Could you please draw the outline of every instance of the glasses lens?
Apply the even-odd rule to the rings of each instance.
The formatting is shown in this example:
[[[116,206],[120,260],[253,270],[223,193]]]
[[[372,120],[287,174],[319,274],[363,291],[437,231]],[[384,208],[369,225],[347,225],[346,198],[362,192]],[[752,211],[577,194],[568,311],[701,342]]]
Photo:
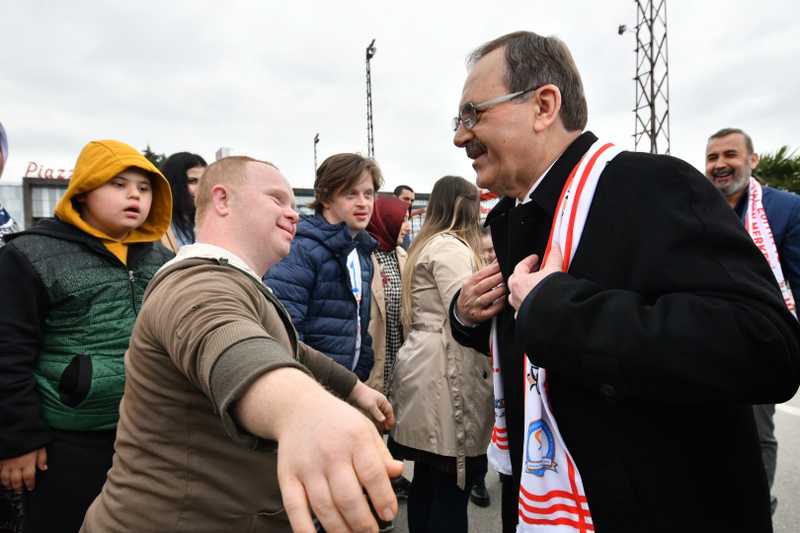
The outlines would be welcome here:
[[[457,131],[459,127],[461,120],[461,118],[459,117],[454,117],[452,120],[452,125],[453,131]]]
[[[476,125],[477,119],[477,113],[474,104],[468,102],[463,108],[461,112],[461,118],[462,122],[466,128],[470,129]]]

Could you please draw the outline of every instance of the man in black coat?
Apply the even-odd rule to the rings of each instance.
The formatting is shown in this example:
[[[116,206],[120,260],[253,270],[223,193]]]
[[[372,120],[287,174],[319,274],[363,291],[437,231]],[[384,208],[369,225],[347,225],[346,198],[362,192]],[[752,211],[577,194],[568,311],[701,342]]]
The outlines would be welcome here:
[[[524,431],[523,357],[547,371],[551,409],[582,479],[595,530],[599,533],[725,531],[772,532],[768,491],[750,404],[787,401],[800,384],[800,328],[784,304],[768,265],[721,197],[700,173],[683,161],[671,157],[623,152],[608,163],[601,175],[580,241],[567,273],[562,271],[558,251],[539,268],[560,194],[568,176],[597,137],[585,129],[587,110],[579,73],[565,44],[554,38],[519,31],[486,43],[472,54],[457,119],[454,142],[473,160],[478,185],[504,196],[487,217],[498,260],[469,278],[451,305],[451,325],[456,341],[487,353],[491,318],[496,318],[512,472],[503,485],[503,531],[514,531],[517,520],[517,492],[522,479],[522,455]],[[523,531],[548,531],[547,526],[529,526]]]

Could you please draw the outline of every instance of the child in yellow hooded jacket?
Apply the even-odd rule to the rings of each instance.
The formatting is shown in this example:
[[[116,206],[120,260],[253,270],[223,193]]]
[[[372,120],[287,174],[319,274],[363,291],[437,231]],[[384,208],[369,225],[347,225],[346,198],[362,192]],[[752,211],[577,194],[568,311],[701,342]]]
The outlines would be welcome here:
[[[0,309],[0,419],[4,430],[0,434],[0,484],[20,492],[26,489],[24,532],[79,530],[85,511],[102,487],[111,464],[119,404],[124,387],[124,355],[146,285],[160,266],[173,256],[159,242],[171,221],[171,194],[168,183],[158,169],[132,147],[116,140],[92,141],[80,153],[68,189],[55,208],[55,219],[46,219],[27,231],[5,236],[6,245],[0,249],[0,292],[5,300]]]

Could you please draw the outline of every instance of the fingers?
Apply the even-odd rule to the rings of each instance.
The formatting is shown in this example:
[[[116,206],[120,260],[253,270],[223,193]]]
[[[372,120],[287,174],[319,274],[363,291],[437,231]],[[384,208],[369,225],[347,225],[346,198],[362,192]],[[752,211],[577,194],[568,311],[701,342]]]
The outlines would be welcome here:
[[[37,452],[36,460],[38,469],[43,471],[48,469],[47,462],[47,452],[45,447],[41,447]]]
[[[25,465],[21,472],[23,484],[28,491],[32,491],[35,487],[35,483],[37,467],[37,462],[30,462],[29,464]]]
[[[500,267],[498,261],[493,261],[476,272],[472,276],[475,283],[477,283],[486,278],[494,275],[500,272]]]
[[[377,530],[377,524],[372,515],[366,498],[354,471],[350,465],[345,466],[330,474],[330,490],[335,506],[340,512],[348,527],[347,531],[358,531]]]
[[[471,291],[470,292],[476,295],[482,295],[488,291],[489,291],[503,285],[502,273],[498,271],[498,272],[485,278],[471,287]]]
[[[383,417],[382,423],[385,430],[389,430],[393,428],[395,424],[395,419],[393,409],[391,403],[384,397],[382,397],[379,402],[379,407],[382,413]]]
[[[316,529],[314,526],[305,492],[301,483],[295,477],[281,476],[279,471],[279,484],[284,508],[288,517],[293,531],[297,533],[315,533]]]
[[[11,483],[11,488],[18,494],[23,492],[23,481],[22,468],[16,468],[12,469],[10,477]]]
[[[373,420],[379,424],[382,424],[386,419],[386,417],[382,411],[380,403],[380,400],[378,400],[369,407],[368,411]]]
[[[305,486],[311,508],[325,530],[329,533],[349,533],[349,529],[345,520],[340,511],[347,511],[344,509],[339,509],[334,502],[329,483],[332,479],[327,475],[321,475],[314,478],[309,479]]]
[[[11,468],[4,462],[0,462],[0,484],[7,490],[11,490],[11,483],[10,478]]]
[[[533,271],[539,262],[539,257],[536,253],[528,256],[521,261],[517,264],[512,275],[521,274],[527,274]],[[553,255],[551,250],[551,256]]]
[[[392,459],[381,438],[376,435],[373,445],[369,446],[367,450],[354,456],[354,466],[359,481],[366,491],[376,511],[381,518],[386,521],[392,520],[397,512],[397,501],[389,479],[392,474],[400,475],[402,471],[402,463],[394,464],[398,462]]]
[[[487,319],[492,317],[501,312],[504,307],[506,303],[507,298],[498,298],[488,307],[484,311],[487,316]]]

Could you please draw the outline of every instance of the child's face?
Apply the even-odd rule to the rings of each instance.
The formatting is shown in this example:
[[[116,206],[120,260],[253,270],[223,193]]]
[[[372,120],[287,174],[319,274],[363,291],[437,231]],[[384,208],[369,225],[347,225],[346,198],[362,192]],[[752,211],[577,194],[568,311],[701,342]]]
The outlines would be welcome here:
[[[374,204],[375,193],[372,174],[368,171],[364,170],[359,180],[352,188],[341,191],[329,202],[324,203],[323,215],[329,223],[334,224],[345,222],[350,231],[354,234],[366,228],[372,215]]]
[[[82,217],[89,224],[116,239],[122,239],[145,222],[148,216],[151,207],[153,194],[150,180],[145,173],[134,168],[130,168],[122,172],[103,185],[89,192],[79,201],[82,205]]]

